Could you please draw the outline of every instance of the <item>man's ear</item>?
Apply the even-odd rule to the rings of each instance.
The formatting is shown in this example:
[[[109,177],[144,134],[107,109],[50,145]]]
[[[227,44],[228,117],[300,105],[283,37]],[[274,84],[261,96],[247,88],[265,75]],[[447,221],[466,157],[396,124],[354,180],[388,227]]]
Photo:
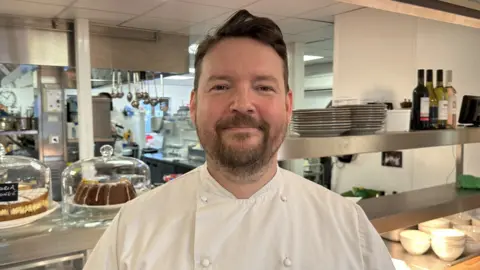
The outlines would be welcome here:
[[[193,124],[196,125],[196,119],[197,101],[197,93],[194,88],[191,92],[189,105],[190,107],[190,117],[192,121]]]
[[[290,123],[292,117],[293,105],[293,93],[291,89],[287,92],[285,104],[288,118],[288,122]]]

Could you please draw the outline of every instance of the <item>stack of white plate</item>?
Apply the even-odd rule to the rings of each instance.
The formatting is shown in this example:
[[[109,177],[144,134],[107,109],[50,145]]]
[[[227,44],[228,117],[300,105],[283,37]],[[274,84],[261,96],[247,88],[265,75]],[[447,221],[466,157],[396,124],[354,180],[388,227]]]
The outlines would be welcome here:
[[[373,133],[378,131],[382,129],[384,125],[387,113],[386,106],[385,104],[367,104],[363,105],[353,105],[347,106],[351,109],[352,117],[352,127],[351,132],[355,134],[362,133]]]
[[[332,107],[334,108],[320,109],[308,109],[296,110],[293,112],[292,121],[290,126],[292,131],[303,137],[319,137],[338,136],[348,132],[351,128],[351,116],[350,109],[345,107]]]
[[[465,253],[470,254],[475,254],[480,252],[480,227],[468,225],[454,225],[454,228],[459,230],[463,232],[466,236],[465,249]]]
[[[465,235],[462,231],[454,229],[439,229],[437,230],[433,230],[431,234],[431,245],[434,252],[439,258],[445,261],[453,261],[460,257],[465,250],[465,246],[466,240]]]

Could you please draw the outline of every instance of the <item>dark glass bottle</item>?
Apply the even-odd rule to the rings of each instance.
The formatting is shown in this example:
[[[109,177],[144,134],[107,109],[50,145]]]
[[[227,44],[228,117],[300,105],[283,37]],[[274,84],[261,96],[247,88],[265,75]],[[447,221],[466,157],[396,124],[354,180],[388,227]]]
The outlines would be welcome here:
[[[433,70],[429,69],[427,72],[426,88],[427,88],[429,95],[429,99],[430,115],[429,113],[430,119],[430,127],[434,129],[438,128],[437,127],[438,115],[438,100],[436,96],[434,91],[433,80]]]
[[[411,118],[411,125],[410,123],[411,130],[425,130],[430,128],[430,99],[428,90],[425,86],[425,70],[418,70],[417,73],[418,83],[414,90],[413,90]]]

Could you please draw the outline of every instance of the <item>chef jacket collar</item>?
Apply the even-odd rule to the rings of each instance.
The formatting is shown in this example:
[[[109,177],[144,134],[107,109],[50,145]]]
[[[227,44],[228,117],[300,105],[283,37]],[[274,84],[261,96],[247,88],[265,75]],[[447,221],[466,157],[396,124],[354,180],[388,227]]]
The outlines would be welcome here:
[[[238,200],[232,193],[227,190],[222,186],[212,177],[207,168],[207,163],[206,163],[200,167],[200,180],[203,192],[214,194],[223,197]],[[277,166],[276,172],[273,178],[265,185],[248,199],[245,200],[254,200],[261,197],[265,196],[267,194],[278,192],[282,189],[282,176],[280,168]]]

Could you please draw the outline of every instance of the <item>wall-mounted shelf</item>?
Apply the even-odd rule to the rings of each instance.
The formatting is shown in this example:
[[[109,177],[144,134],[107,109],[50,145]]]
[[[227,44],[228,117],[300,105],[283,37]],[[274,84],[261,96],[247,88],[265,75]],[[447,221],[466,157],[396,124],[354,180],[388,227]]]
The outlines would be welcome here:
[[[306,138],[296,137],[288,137],[280,149],[278,154],[279,160],[284,160],[304,158],[313,158],[377,152],[442,146],[457,145],[456,152],[456,168],[457,174],[463,174],[463,144],[480,143],[480,128],[461,128],[454,130],[445,130],[389,133],[381,133],[372,135]],[[379,233],[387,232],[392,230],[411,226],[432,219],[446,216],[480,207],[480,191],[456,189],[455,184],[448,184],[424,189],[405,192],[399,194],[363,200],[358,203],[364,210],[372,223]]]
[[[354,154],[363,153],[368,153],[406,149],[410,149],[454,145],[476,143],[480,143],[480,128],[461,128],[454,130],[421,131],[411,132],[379,133],[380,134],[357,136],[321,137],[309,138],[311,137],[287,137],[285,141],[279,150],[278,156],[279,160],[284,160],[306,158],[313,158]]]
[[[37,135],[38,133],[38,131],[36,130],[24,130],[18,131],[15,130],[11,131],[0,131],[0,136],[13,135]]]
[[[454,184],[449,184],[400,193],[398,194],[363,200],[357,202],[363,209],[372,223],[379,233],[387,232],[396,229],[412,226],[424,221],[446,216],[480,207],[480,191],[457,189]]]
[[[94,142],[114,142],[114,138],[94,138]],[[68,139],[67,143],[79,143],[79,140],[77,139]]]

